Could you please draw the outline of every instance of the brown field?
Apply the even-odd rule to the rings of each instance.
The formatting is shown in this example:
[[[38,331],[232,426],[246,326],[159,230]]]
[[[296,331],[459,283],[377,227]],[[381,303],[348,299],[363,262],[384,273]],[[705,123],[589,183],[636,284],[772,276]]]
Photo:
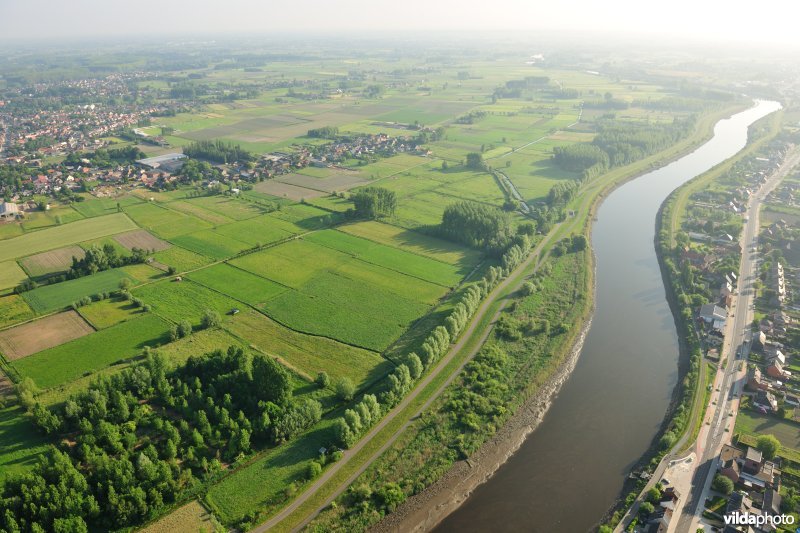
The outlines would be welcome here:
[[[305,199],[315,198],[327,195],[327,193],[318,190],[314,190],[272,180],[266,180],[254,186],[254,190],[282,198],[287,198],[295,201],[299,201]]]
[[[85,251],[77,245],[73,245],[30,256],[20,260],[20,264],[32,277],[36,277],[56,272],[60,272],[68,270],[72,264],[72,256],[82,259],[85,255]]]
[[[0,351],[10,362],[89,334],[95,331],[79,314],[71,310],[0,331]]]
[[[135,247],[147,250],[161,251],[170,247],[170,244],[154,236],[145,230],[134,230],[134,231],[118,234],[113,237],[117,242],[129,250]]]
[[[309,176],[302,174],[289,174],[275,179],[281,182],[300,187],[321,191],[328,193],[347,190],[367,183],[371,180],[365,178],[358,173],[344,170],[336,172],[327,178],[320,178]]]
[[[179,508],[157,521],[139,530],[139,533],[196,533],[199,531],[215,531],[214,523],[209,513],[196,500]]]

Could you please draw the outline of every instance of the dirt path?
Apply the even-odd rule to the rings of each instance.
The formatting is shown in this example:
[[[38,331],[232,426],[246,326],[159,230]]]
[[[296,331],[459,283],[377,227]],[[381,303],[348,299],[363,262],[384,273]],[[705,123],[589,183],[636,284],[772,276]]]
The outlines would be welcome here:
[[[513,273],[498,284],[480,306],[471,321],[469,326],[451,348],[445,357],[441,359],[432,372],[426,375],[408,395],[350,449],[345,452],[343,458],[329,468],[297,498],[280,512],[253,530],[255,532],[264,532],[277,525],[288,517],[309,499],[356,455],[369,442],[408,407],[445,368],[450,361],[468,344],[473,342],[473,336],[492,305],[503,295],[505,290],[514,284],[521,285],[525,269],[535,262],[535,270],[541,265],[540,253],[549,243],[556,231],[551,231],[530,253],[525,261],[518,266]],[[501,305],[492,316],[490,323],[481,330],[481,337],[464,359],[423,405],[410,417],[406,423],[393,434],[383,446],[378,450],[346,480],[337,487],[333,494],[326,499],[324,503],[311,513],[295,530],[301,529],[343,492],[360,475],[405,431],[414,419],[432,404],[460,373],[463,368],[479,351],[488,337],[505,305]]]

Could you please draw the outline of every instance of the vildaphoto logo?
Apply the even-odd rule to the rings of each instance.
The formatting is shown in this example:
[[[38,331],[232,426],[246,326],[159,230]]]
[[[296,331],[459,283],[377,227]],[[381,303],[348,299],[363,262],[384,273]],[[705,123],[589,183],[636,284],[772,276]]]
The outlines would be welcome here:
[[[766,515],[735,512],[724,516],[724,521],[725,525],[743,525],[762,526],[766,524],[770,524],[775,527],[783,525],[792,525],[796,522],[794,516],[782,514],[772,515]]]

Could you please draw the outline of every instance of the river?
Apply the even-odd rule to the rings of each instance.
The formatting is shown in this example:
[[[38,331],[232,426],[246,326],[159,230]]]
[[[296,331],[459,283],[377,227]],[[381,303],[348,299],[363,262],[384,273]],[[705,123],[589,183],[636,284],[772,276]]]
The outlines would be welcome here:
[[[479,486],[462,506],[439,524],[437,532],[501,531],[556,532],[582,532],[591,529],[615,501],[631,468],[648,448],[661,425],[678,378],[678,339],[654,248],[655,217],[662,203],[675,188],[740,151],[746,144],[748,125],[781,107],[777,102],[756,101],[752,108],[716,123],[713,137],[695,151],[663,167],[636,178],[612,192],[600,206],[591,236],[596,260],[596,307],[593,321],[576,366],[541,423],[520,448],[487,482]]]

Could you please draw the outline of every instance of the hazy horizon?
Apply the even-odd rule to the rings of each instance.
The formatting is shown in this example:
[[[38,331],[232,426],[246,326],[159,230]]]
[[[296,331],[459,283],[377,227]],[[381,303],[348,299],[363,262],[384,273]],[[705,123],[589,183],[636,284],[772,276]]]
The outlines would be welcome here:
[[[800,45],[793,19],[799,8],[788,0],[765,0],[755,9],[716,0],[702,1],[676,0],[668,5],[649,4],[647,11],[635,0],[618,0],[602,3],[585,0],[566,0],[545,5],[518,0],[497,0],[489,5],[467,5],[456,0],[408,0],[401,2],[350,0],[325,1],[307,0],[256,2],[249,0],[229,0],[224,5],[203,1],[171,0],[145,0],[118,7],[95,0],[74,0],[68,3],[55,3],[43,0],[0,0],[0,41],[33,44],[61,39],[73,41],[158,35],[166,39],[202,35],[227,37],[236,34],[276,36],[284,34],[364,35],[381,32],[479,31],[545,31],[572,34],[584,32],[618,32],[622,35],[658,40],[689,41],[721,43]]]

